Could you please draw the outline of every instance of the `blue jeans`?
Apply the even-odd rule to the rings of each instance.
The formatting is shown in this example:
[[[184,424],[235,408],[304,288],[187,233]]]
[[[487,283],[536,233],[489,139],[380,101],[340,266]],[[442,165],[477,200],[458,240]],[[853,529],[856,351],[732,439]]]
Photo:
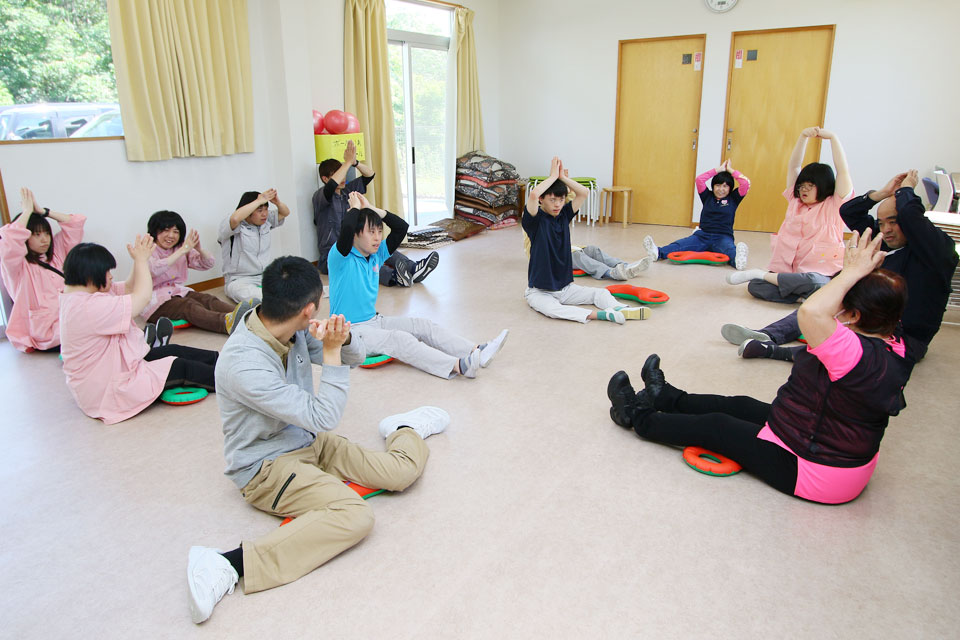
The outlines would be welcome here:
[[[701,230],[697,230],[691,235],[659,248],[659,259],[666,259],[669,253],[677,251],[709,251],[726,254],[731,265],[735,265],[736,246],[732,235],[706,233]]]

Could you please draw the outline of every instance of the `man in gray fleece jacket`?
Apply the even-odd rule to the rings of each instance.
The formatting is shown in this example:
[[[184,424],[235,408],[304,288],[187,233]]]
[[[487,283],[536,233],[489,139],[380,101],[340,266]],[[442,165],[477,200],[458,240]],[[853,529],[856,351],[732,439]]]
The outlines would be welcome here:
[[[350,334],[350,324],[340,315],[321,320],[314,319],[323,289],[317,268],[302,258],[286,256],[273,261],[262,274],[262,304],[246,314],[223,347],[215,374],[225,443],[226,475],[237,485],[246,501],[258,509],[294,520],[264,536],[226,552],[198,545],[189,549],[188,574],[191,615],[196,624],[205,621],[224,594],[232,592],[240,577],[244,577],[244,592],[250,593],[282,585],[306,574],[364,538],[373,526],[373,512],[344,481],[350,480],[367,487],[402,491],[421,475],[429,454],[423,439],[446,428],[450,416],[440,408],[424,407],[380,421],[380,433],[386,440],[387,452],[372,452],[328,432],[338,425],[346,402],[350,366],[362,363],[365,353],[361,339]],[[311,363],[323,365],[319,391],[314,395]]]

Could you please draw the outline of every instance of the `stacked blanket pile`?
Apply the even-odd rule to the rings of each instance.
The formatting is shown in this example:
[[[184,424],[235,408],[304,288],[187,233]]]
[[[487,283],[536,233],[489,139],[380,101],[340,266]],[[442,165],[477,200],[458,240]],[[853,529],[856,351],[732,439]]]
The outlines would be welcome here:
[[[507,220],[517,218],[519,214],[518,195],[518,173],[513,165],[476,151],[471,151],[457,160],[456,193],[454,209],[455,217],[481,224],[486,227],[498,228],[508,225]]]

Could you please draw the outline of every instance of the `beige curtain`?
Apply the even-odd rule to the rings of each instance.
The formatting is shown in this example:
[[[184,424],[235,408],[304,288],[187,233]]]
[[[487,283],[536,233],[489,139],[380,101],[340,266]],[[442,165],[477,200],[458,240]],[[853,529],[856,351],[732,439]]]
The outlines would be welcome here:
[[[388,63],[388,45],[386,31],[385,5],[383,0],[345,0],[344,21],[344,94],[345,110],[356,115],[365,134],[366,164],[377,170],[377,178],[367,186],[367,196],[373,204],[400,215],[403,211],[397,155]]]
[[[177,157],[225,155],[253,151],[253,107],[246,0],[108,0],[111,40],[128,160],[163,160]]]
[[[456,142],[457,158],[472,150],[484,150],[484,141],[474,33],[473,28],[474,11],[459,6],[455,11],[455,31],[457,78],[457,137]]]

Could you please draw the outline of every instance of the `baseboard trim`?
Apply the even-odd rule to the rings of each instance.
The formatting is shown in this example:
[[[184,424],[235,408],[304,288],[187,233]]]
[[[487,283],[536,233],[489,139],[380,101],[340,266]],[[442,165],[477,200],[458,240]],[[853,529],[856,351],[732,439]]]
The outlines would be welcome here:
[[[224,286],[224,279],[221,275],[221,277],[186,285],[186,286],[195,290],[196,291],[204,291],[215,288]],[[313,261],[312,264],[317,267],[318,261]]]

